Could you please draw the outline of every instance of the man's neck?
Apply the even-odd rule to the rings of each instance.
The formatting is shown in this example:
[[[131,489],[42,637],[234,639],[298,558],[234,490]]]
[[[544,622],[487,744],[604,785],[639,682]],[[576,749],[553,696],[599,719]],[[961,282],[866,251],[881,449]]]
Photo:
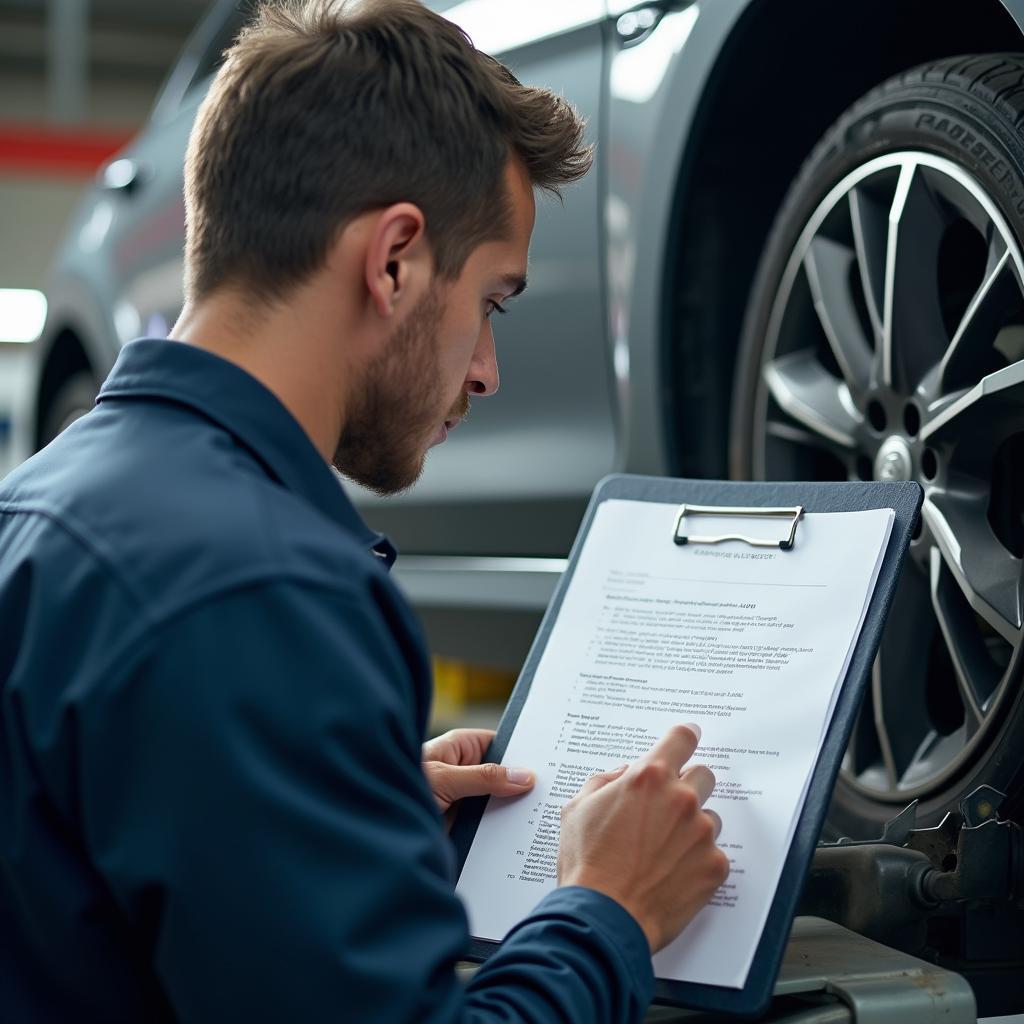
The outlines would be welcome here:
[[[171,339],[194,345],[232,362],[258,380],[279,399],[302,427],[326,462],[332,461],[344,419],[344,391],[335,352],[335,363],[330,363],[328,347],[318,344],[318,324],[298,314],[293,306],[283,304],[256,309],[242,297],[234,294],[218,294],[193,305],[187,303],[169,335]]]

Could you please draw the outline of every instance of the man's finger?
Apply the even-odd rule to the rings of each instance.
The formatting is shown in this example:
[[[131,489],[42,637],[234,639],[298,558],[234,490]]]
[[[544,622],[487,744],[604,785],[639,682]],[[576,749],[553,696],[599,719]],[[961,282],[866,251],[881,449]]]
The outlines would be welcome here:
[[[480,729],[458,728],[449,731],[424,743],[422,749],[422,761],[438,760],[450,764],[478,764],[494,737],[494,730]]]
[[[455,766],[437,762],[426,762],[425,767],[429,785],[436,798],[446,806],[464,797],[485,795],[508,796],[520,794],[532,788],[535,780],[534,774],[527,769],[506,767],[491,763],[467,766]]]
[[[642,760],[649,761],[658,761],[668,766],[677,775],[694,752],[700,740],[701,730],[695,723],[672,726],[665,735],[649,752]]]
[[[628,766],[628,763],[605,772],[595,774],[586,780],[579,791],[578,796],[586,796],[597,791],[621,776]]]
[[[680,776],[681,780],[691,787],[698,795],[701,807],[711,795],[714,789],[716,782],[715,776],[710,769],[703,765],[685,768]]]

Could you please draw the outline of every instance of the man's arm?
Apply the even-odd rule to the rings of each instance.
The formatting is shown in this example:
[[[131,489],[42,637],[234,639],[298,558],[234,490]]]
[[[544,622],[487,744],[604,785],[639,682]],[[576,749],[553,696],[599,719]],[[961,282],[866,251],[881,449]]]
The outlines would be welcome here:
[[[82,728],[83,818],[91,856],[146,950],[179,1017],[191,1020],[402,1021],[636,1019],[650,995],[649,948],[637,923],[611,899],[584,888],[557,891],[516,932],[466,991],[455,978],[452,965],[464,953],[468,937],[463,909],[452,892],[450,851],[420,767],[413,678],[373,601],[296,584],[276,583],[223,596],[163,627],[130,677],[88,703]]]

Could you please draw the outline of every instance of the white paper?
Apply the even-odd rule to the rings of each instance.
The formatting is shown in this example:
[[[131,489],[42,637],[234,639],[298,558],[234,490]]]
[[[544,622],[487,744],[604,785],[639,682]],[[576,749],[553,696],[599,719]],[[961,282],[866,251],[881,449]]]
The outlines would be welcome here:
[[[537,785],[527,797],[490,801],[458,883],[475,937],[500,941],[554,885],[560,808],[590,775],[642,756],[673,723],[697,722],[704,734],[692,762],[709,765],[718,782],[707,807],[718,812],[724,824],[718,843],[732,861],[729,880],[680,936],[653,959],[657,977],[736,988],[743,986],[764,926],[832,710],[860,628],[894,518],[891,509],[804,515],[793,550],[758,548],[742,543],[675,546],[671,538],[679,505],[612,500],[600,504],[502,763],[535,770]],[[695,535],[734,533],[776,538],[785,532],[779,520],[702,517],[690,528]]]

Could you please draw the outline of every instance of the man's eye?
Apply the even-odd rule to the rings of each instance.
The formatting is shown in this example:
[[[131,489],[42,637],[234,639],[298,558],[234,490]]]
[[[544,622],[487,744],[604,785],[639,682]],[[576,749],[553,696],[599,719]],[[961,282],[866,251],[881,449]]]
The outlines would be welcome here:
[[[487,318],[490,318],[493,313],[496,312],[503,315],[509,311],[500,304],[492,300],[488,300],[488,308],[486,314]]]

